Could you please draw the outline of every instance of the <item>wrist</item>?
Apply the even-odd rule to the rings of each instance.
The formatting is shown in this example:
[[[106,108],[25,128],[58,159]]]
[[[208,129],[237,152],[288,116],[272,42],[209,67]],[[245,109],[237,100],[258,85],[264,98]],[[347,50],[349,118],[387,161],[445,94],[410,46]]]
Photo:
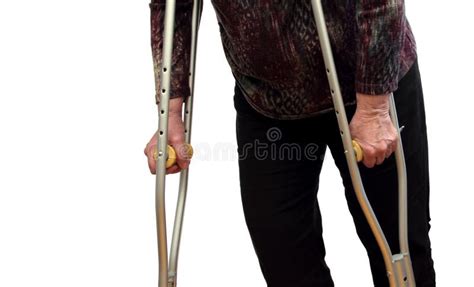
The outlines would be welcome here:
[[[389,112],[389,98],[390,94],[378,95],[371,95],[359,93],[356,94],[357,104],[357,111],[367,115],[377,115],[384,114]]]
[[[169,100],[168,109],[168,113],[170,117],[174,116],[178,116],[180,117],[182,116],[183,100],[181,97],[177,97],[179,98],[174,98]]]

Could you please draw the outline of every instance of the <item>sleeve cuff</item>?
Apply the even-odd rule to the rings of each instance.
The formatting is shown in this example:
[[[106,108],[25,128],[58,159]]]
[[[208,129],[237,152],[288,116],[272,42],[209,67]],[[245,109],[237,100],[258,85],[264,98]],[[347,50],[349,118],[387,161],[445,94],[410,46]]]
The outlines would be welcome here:
[[[394,81],[384,84],[372,84],[368,83],[356,82],[355,85],[356,92],[359,93],[370,95],[385,95],[394,92],[398,87],[398,81]]]
[[[177,75],[172,75],[171,84],[170,99],[172,99],[182,97],[184,101],[189,95],[190,97],[190,89],[189,85],[184,83],[188,83],[188,79],[187,74],[175,74]],[[157,87],[155,97],[155,102],[158,106],[159,102],[160,104],[161,87],[160,83],[157,83],[156,86]]]

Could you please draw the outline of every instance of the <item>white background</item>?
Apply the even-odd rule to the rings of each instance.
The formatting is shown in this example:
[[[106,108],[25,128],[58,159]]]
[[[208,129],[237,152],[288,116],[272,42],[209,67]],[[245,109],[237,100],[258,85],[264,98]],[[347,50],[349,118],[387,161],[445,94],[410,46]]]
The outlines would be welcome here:
[[[51,287],[157,286],[157,259],[154,211],[154,177],[149,174],[143,149],[157,125],[149,35],[149,13],[147,1],[84,1],[32,0],[0,1],[0,287],[46,286]],[[469,1],[413,1],[407,2],[407,11],[418,42],[419,60],[424,85],[430,145],[432,238],[433,253],[439,286],[472,286],[472,252],[473,186],[472,124],[473,114],[472,69],[474,65],[471,31],[473,26],[472,5]],[[191,165],[190,185],[180,260],[179,286],[265,286],[244,222],[240,200],[236,158],[221,158],[216,154],[208,158],[196,158]],[[196,146],[235,150],[235,113],[232,102],[233,80],[222,50],[215,15],[210,2],[205,1],[199,44],[193,139]],[[323,217],[328,262],[337,286],[371,286],[370,272],[364,250],[357,238],[346,206],[341,183],[331,158],[326,156],[319,196]],[[173,214],[177,175],[168,179],[169,220]]]

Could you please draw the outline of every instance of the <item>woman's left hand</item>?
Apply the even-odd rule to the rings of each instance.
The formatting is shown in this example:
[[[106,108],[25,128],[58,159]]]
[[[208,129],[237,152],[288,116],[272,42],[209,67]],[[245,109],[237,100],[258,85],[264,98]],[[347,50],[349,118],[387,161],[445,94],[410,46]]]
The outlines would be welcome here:
[[[357,106],[356,111],[350,123],[350,130],[352,139],[357,141],[360,145],[364,154],[363,159],[363,163],[366,167],[371,168],[382,163],[387,158],[396,150],[398,138],[398,133],[391,120],[389,112],[389,95],[371,95],[357,94]]]

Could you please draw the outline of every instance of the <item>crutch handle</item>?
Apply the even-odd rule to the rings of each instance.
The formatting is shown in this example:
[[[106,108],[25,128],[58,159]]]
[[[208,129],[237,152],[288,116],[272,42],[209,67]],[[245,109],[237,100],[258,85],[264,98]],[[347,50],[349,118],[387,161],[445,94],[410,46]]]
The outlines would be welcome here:
[[[167,145],[167,153],[168,155],[166,163],[166,168],[168,168],[172,166],[176,163],[177,157],[176,151],[175,150],[171,145]],[[184,146],[187,154],[187,157],[190,159],[192,157],[193,153],[193,149],[191,145],[186,143]],[[153,156],[156,161],[158,157],[157,152],[155,149]]]
[[[356,140],[352,140],[352,143],[355,155],[357,162],[361,162],[363,160],[364,154],[363,156],[363,151],[360,145]]]

